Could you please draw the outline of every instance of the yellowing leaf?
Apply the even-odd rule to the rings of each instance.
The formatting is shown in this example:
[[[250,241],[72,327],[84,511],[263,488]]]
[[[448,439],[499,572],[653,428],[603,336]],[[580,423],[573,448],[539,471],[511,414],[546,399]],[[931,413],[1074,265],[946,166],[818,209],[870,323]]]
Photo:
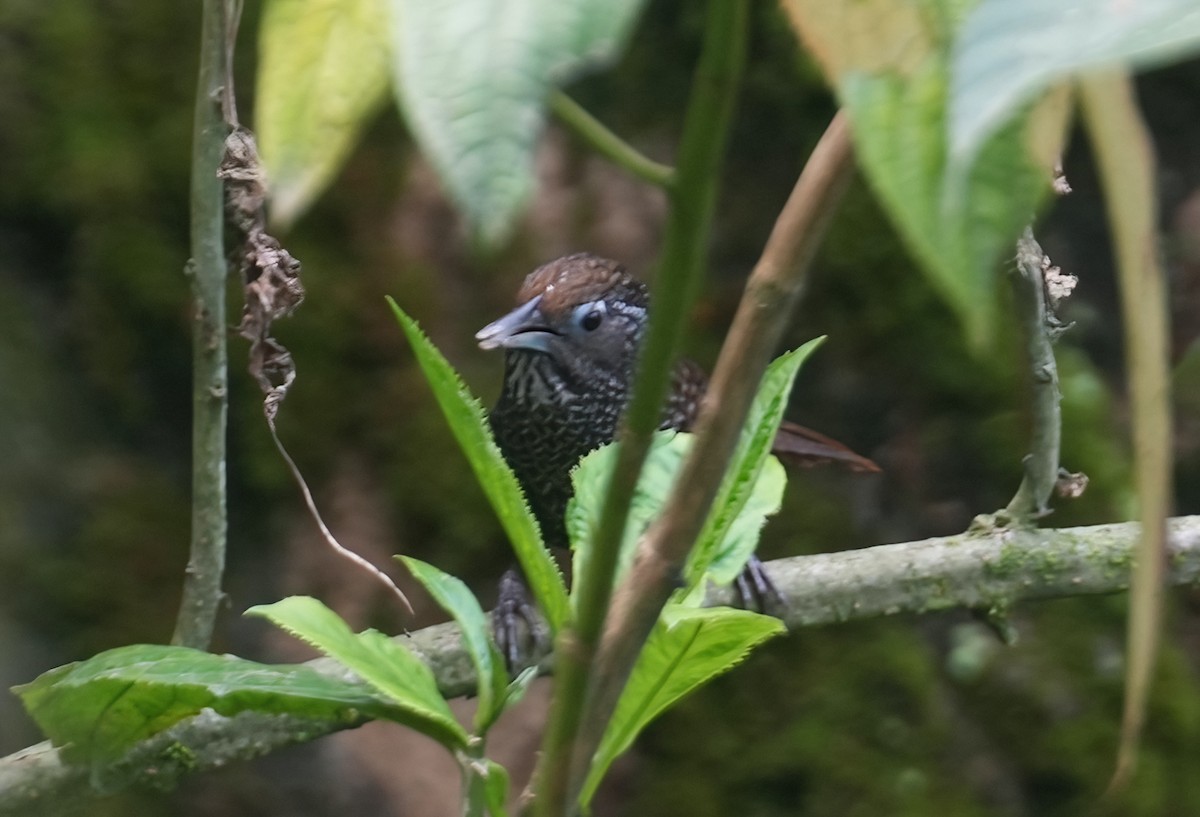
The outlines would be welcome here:
[[[332,179],[353,147],[363,126],[387,97],[389,54],[384,0],[270,0],[265,4],[260,32],[255,121],[262,156],[269,175],[273,220],[286,225],[294,221]]]

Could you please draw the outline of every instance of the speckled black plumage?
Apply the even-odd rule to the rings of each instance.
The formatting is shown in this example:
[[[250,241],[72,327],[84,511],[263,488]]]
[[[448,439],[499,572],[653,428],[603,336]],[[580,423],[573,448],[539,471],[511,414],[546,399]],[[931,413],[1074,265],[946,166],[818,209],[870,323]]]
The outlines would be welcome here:
[[[549,351],[506,347],[504,387],[490,418],[496,440],[523,487],[548,544],[562,548],[568,545],[564,523],[565,506],[571,494],[570,471],[585,454],[613,440],[622,414],[628,402],[639,347],[644,332],[648,300],[645,285],[630,276],[618,263],[582,253],[553,261],[530,274],[518,297],[519,304],[541,297],[535,323],[555,334]],[[695,408],[676,401],[663,427],[684,427],[683,415],[694,416]],[[603,310],[603,323],[587,332],[578,323],[593,303]],[[702,394],[703,384],[698,389],[677,389],[678,396]],[[699,368],[689,367],[688,373],[699,373]]]
[[[498,444],[521,484],[548,546],[569,546],[564,519],[572,490],[570,471],[585,454],[613,440],[629,399],[649,307],[647,289],[615,262],[587,254],[576,254],[552,261],[527,276],[513,310],[475,335],[484,349],[505,349],[505,374],[502,393],[489,418]],[[801,467],[834,461],[859,472],[878,470],[876,465],[831,439],[794,424],[784,423],[775,438],[774,453]],[[521,621],[533,631],[532,609],[517,575],[512,570],[505,576],[494,617],[497,638],[511,670],[522,662]],[[685,361],[677,365],[663,410],[661,427],[688,431],[697,417],[708,379],[698,365]],[[744,602],[760,607],[781,599],[755,556],[735,583]]]

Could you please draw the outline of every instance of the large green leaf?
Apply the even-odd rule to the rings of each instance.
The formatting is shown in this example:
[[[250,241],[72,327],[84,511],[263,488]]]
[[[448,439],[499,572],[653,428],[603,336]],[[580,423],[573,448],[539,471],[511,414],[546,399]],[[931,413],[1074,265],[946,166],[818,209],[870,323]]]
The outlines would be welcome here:
[[[740,663],[753,648],[767,639],[784,632],[784,625],[777,619],[748,611],[728,608],[694,608],[668,605],[641,653],[593,760],[581,796],[581,803],[587,804],[613,760],[628,748],[647,724],[689,692]]]
[[[423,0],[392,0],[394,83],[412,131],[460,208],[484,240],[493,241],[505,235],[533,187],[533,151],[542,128],[547,92],[588,67],[614,60],[644,0],[458,0],[452,3]]]
[[[981,144],[972,165],[953,164],[948,147],[947,125],[952,49],[962,19],[973,4],[967,0],[858,0],[852,3],[830,3],[825,0],[783,0],[797,29],[833,84],[851,117],[856,153],[868,179],[930,280],[960,317],[971,338],[978,343],[990,335],[995,309],[994,269],[1048,192],[1053,162],[1060,155],[1068,107],[1065,93],[1052,94],[1018,112]]]
[[[368,717],[410,722],[408,711],[365,684],[332,678],[301,665],[265,665],[231,656],[220,656],[182,647],[155,645],[133,645],[103,652],[87,660],[51,670],[30,683],[14,688],[32,717],[69,760],[103,763],[116,759],[136,743],[208,708],[228,717],[246,711],[358,723]]]
[[[781,465],[770,454],[774,439],[783,417],[796,375],[804,361],[825,339],[819,337],[776,359],[767,369],[751,407],[737,447],[703,530],[685,568],[685,585],[694,587],[705,573],[717,584],[727,584],[737,576],[755,549],[764,520],[780,508],[786,476]]]
[[[389,302],[416,355],[422,369],[458,443],[464,452],[512,544],[530,588],[555,634],[565,621],[568,611],[567,594],[565,584],[553,558],[543,543],[536,521],[528,507],[518,482],[495,442],[482,405],[470,392],[447,361],[425,336],[415,322],[389,298]]]
[[[435,678],[428,666],[407,649],[378,631],[370,629],[356,635],[340,617],[317,600],[309,597],[293,596],[274,603],[250,608],[246,614],[263,616],[342,664],[376,690],[389,698],[407,714],[405,722],[452,749],[464,748],[469,736],[456,719],[438,690]]]
[[[949,120],[950,140],[955,161],[969,162],[986,138],[1038,94],[1060,80],[1086,69],[1125,63],[1140,67],[1158,64],[1196,52],[1200,45],[1200,6],[1193,0],[1141,0],[1119,4],[1106,0],[982,0],[968,16],[954,45]]]
[[[462,581],[427,563],[411,557],[399,556],[408,569],[433,597],[435,601],[457,621],[462,631],[465,646],[476,670],[478,703],[475,719],[477,735],[483,735],[501,712],[507,698],[508,676],[502,659],[492,640],[490,623],[475,596]]]
[[[260,148],[270,181],[273,220],[286,224],[293,222],[330,181],[354,145],[364,124],[385,100],[390,75],[385,0],[268,0],[264,8],[260,31],[255,120]]]

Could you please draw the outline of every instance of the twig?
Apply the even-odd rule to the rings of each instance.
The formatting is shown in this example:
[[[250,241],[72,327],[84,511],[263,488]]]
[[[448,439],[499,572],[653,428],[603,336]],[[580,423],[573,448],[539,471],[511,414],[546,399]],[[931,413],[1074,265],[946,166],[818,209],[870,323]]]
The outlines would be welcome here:
[[[226,485],[226,432],[228,397],[225,289],[228,274],[223,243],[224,205],[223,182],[217,177],[228,127],[223,111],[231,108],[228,71],[236,28],[236,14],[232,0],[204,0],[202,11],[201,57],[194,117],[191,192],[191,259],[188,266],[195,305],[193,337],[193,465],[191,545],[180,607],[172,643],[203,649],[209,646],[221,598],[227,534]]]
[[[1004,511],[1009,519],[1019,524],[1026,524],[1050,512],[1047,504],[1059,475],[1061,424],[1060,394],[1053,341],[1062,328],[1048,305],[1044,275],[1046,257],[1028,227],[1017,243],[1016,270],[1012,277],[1015,306],[1026,341],[1027,365],[1032,384],[1032,402],[1033,422],[1029,454],[1024,459],[1024,476],[1016,493]]]
[[[1025,601],[1126,591],[1140,528],[1135,522],[1066,529],[994,529],[984,534],[967,534],[854,550],[788,558],[766,563],[771,579],[790,600],[784,619],[791,630],[884,616],[927,613],[957,608],[978,609],[996,604],[1008,606]],[[143,743],[123,761],[124,776],[109,778],[112,792],[131,785],[169,790],[188,774],[216,769],[358,724],[273,716],[220,717],[210,713],[189,720]],[[72,812],[101,795],[88,786],[89,766],[66,764],[48,743],[41,743],[0,759],[0,817],[51,817]],[[474,692],[473,663],[463,646],[457,625],[447,622],[396,639],[417,651],[432,668],[442,694],[453,698]],[[1170,520],[1168,578],[1173,585],[1192,585],[1200,580],[1200,515]],[[347,678],[346,670],[327,658],[307,663],[322,673]],[[726,604],[732,600],[730,590],[723,588],[710,593],[709,603]]]
[[[596,663],[594,700],[573,755],[573,786],[581,785],[592,756],[638,654],[663,605],[675,588],[675,579],[701,529],[736,443],[760,379],[781,337],[802,288],[806,271],[854,170],[849,126],[844,113],[838,112],[815,149],[774,226],[761,257],[751,275],[718,362],[697,423],[697,439],[660,518],[640,544],[634,567],[617,593]]]
[[[611,598],[620,544],[636,481],[660,417],[686,314],[700,282],[715,202],[717,183],[745,57],[749,2],[745,0],[710,0],[706,13],[705,40],[686,115],[661,264],[653,284],[649,326],[617,458],[607,487],[601,517],[592,545],[593,559],[588,571],[577,578],[578,615],[574,626],[565,629],[559,639],[559,668],[549,724],[533,785],[537,792],[534,806],[540,815],[564,815],[572,809],[574,798],[569,782],[572,747],[579,730],[592,673],[592,664]]]
[[[657,162],[645,156],[610,130],[566,94],[555,90],[548,99],[550,111],[596,151],[637,178],[662,188],[670,188],[674,181],[675,171],[671,167]]]

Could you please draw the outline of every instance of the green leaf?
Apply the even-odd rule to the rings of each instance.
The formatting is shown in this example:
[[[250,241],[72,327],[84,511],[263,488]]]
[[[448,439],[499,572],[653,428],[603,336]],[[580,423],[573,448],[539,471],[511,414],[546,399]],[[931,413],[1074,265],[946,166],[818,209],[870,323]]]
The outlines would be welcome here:
[[[33,718],[69,761],[103,763],[115,760],[135,744],[209,708],[226,717],[247,711],[345,722],[348,726],[374,717],[409,723],[409,712],[365,684],[329,677],[303,665],[265,665],[231,656],[220,656],[182,647],[155,645],[132,645],[103,652],[87,660],[51,670],[30,683],[13,688]]]
[[[767,369],[751,407],[737,447],[703,530],[685,568],[685,586],[695,588],[706,573],[716,584],[727,584],[736,577],[754,551],[765,519],[779,509],[786,480],[784,468],[769,454],[787,405],[794,381],[801,365],[825,339],[818,337],[776,359]]]
[[[543,543],[536,521],[528,507],[518,482],[496,444],[481,404],[470,392],[447,361],[425,336],[414,321],[389,297],[389,302],[417,357],[418,361],[453,432],[512,544],[529,586],[554,634],[560,629],[568,613],[567,591],[563,579],[553,558]]]
[[[465,646],[476,670],[478,703],[475,716],[476,734],[483,735],[501,712],[507,696],[508,677],[503,660],[493,642],[489,620],[474,595],[462,581],[425,562],[406,556],[398,556],[413,575],[433,597],[436,602],[458,622],[462,632]]]
[[[971,340],[978,345],[990,336],[995,317],[995,268],[1050,190],[1051,169],[1062,148],[1068,109],[1066,94],[1055,93],[1018,112],[981,144],[974,163],[953,163],[948,146],[948,108],[953,40],[971,3],[960,0],[862,0],[849,4],[810,0],[783,0],[795,26],[830,78],[851,118],[857,157],[868,179],[935,288],[959,316]]]
[[[751,649],[767,639],[785,632],[783,624],[778,619],[747,611],[728,608],[689,608],[668,604],[641,653],[595,755],[581,795],[581,802],[586,806],[613,760],[627,749],[646,725],[685,695],[741,662]]]
[[[500,713],[517,704],[523,698],[532,682],[538,677],[538,667],[527,667],[510,682],[504,692],[504,698],[500,706]]]
[[[571,79],[585,68],[614,60],[644,0],[461,0],[452,4],[413,0],[391,0],[395,87],[413,133],[461,210],[484,240],[493,243],[504,236],[534,187],[533,151],[542,129],[545,99],[552,88]]]
[[[262,156],[270,181],[272,220],[286,225],[294,222],[328,184],[346,159],[365,124],[384,102],[389,80],[389,54],[385,0],[269,0],[265,5],[260,30],[255,119]]]
[[[631,504],[621,545],[614,582],[619,584],[632,562],[638,540],[650,524],[660,513],[683,460],[693,441],[693,435],[671,431],[662,431],[654,434]],[[592,536],[598,527],[610,474],[615,465],[619,445],[614,443],[602,447],[586,455],[571,473],[574,492],[566,511],[566,525],[573,552],[573,575],[584,575],[589,569]],[[576,603],[577,597],[572,593],[572,603]]]
[[[765,519],[780,508],[787,473],[769,454],[799,368],[823,340],[822,336],[779,358],[768,367],[753,403],[729,469],[684,572],[685,586],[675,600],[689,597],[689,591],[701,586],[706,577],[721,585],[736,578],[755,548]],[[661,511],[694,438],[689,434],[666,431],[655,434],[633,498],[620,551],[616,580],[618,584],[632,562],[638,540]],[[601,513],[609,474],[615,464],[617,445],[609,445],[587,454],[572,473],[574,493],[567,506],[566,526],[574,551],[574,573],[580,575],[586,571],[591,552],[589,544]]]
[[[1195,53],[1200,46],[1200,7],[1192,0],[1142,0],[1126,3],[1095,0],[982,0],[967,18],[954,45],[949,126],[953,155],[968,163],[985,140],[1033,98],[1058,81],[1089,69],[1117,64],[1150,67]]]
[[[264,617],[341,663],[375,689],[392,700],[408,716],[404,722],[452,749],[464,747],[469,739],[467,733],[457,721],[439,691],[432,672],[428,666],[402,645],[375,630],[367,630],[356,635],[339,616],[317,600],[309,597],[293,596],[274,603],[250,608],[246,614]]]
[[[509,786],[509,776],[507,770],[500,764],[490,759],[485,759],[486,766],[484,791],[487,808],[492,817],[507,817],[506,804]]]

